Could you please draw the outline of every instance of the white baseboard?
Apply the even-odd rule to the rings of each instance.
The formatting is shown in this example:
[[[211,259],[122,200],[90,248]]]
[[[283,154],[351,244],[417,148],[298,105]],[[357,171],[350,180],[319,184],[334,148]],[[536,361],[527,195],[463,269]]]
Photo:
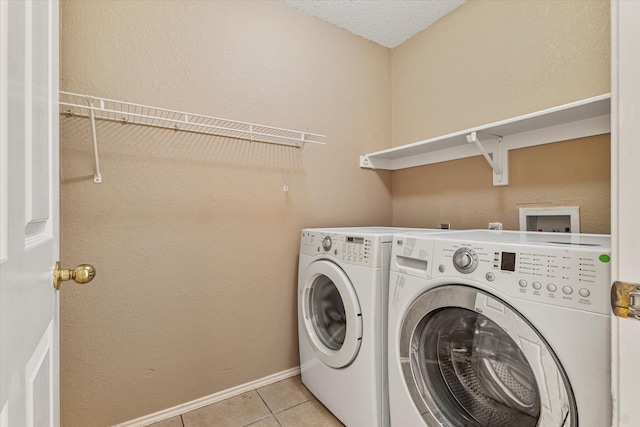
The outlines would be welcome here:
[[[296,367],[280,372],[228,389],[170,408],[129,421],[118,424],[112,427],[142,427],[203,407],[246,392],[255,389],[269,385],[277,382],[300,374],[300,367]]]

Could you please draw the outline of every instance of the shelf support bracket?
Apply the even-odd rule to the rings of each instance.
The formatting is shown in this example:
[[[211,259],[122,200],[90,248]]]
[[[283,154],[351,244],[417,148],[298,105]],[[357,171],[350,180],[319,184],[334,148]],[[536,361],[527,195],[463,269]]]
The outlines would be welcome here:
[[[296,164],[296,163],[300,156],[301,149],[304,148],[306,140],[306,135],[304,132],[301,137],[301,141],[299,146],[295,148],[297,148],[296,153],[297,153],[295,157],[292,162],[290,169],[286,178],[283,187],[283,191],[288,193],[289,189],[289,182],[293,174]]]
[[[93,147],[95,163],[95,172],[93,181],[97,184],[102,183],[102,178],[100,170],[98,149],[97,140],[96,126],[96,122],[93,101],[88,99],[90,109],[89,110],[91,127]]]
[[[482,154],[493,170],[493,186],[504,186],[508,185],[508,153],[504,145],[502,136],[481,132],[474,131],[466,136],[468,143],[474,143],[480,150]],[[478,134],[486,135],[495,140],[495,148],[491,154],[486,149],[478,137]]]

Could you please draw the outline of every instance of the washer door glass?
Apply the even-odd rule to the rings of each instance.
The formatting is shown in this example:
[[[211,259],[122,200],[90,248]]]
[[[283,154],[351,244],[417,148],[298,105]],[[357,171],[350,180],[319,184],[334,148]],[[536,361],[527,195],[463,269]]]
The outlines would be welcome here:
[[[453,285],[433,289],[423,294],[413,303],[404,319],[401,343],[401,358],[406,357],[403,368],[412,374],[413,381],[406,381],[414,401],[428,425],[477,427],[482,426],[500,427],[577,426],[575,402],[566,374],[549,346],[531,324],[509,306],[489,294],[469,287]]]
[[[441,408],[449,420],[464,421],[464,425],[533,427],[537,424],[540,414],[540,398],[535,377],[526,358],[515,342],[496,324],[483,315],[465,309],[451,308],[439,311],[428,318],[420,327],[414,358],[419,361],[414,370],[418,375],[429,378],[429,385],[437,405]]]
[[[341,368],[349,365],[355,358],[360,348],[362,333],[362,319],[360,305],[354,288],[349,278],[341,268],[334,263],[326,260],[321,260],[313,263],[306,269],[302,278],[302,286],[299,297],[299,302],[305,326],[306,336],[317,357],[328,366],[336,368]]]
[[[343,346],[347,328],[347,320],[343,300],[335,284],[326,276],[318,276],[311,288],[309,299],[310,310],[313,328],[321,342],[328,348],[332,350],[338,350]]]

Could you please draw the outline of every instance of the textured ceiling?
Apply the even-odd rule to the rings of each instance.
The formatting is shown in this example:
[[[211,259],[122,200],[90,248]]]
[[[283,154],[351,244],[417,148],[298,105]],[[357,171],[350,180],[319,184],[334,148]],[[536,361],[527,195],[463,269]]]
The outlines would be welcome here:
[[[393,48],[427,27],[453,10],[466,2],[466,0],[281,0],[284,2],[308,14],[316,17],[389,48]]]

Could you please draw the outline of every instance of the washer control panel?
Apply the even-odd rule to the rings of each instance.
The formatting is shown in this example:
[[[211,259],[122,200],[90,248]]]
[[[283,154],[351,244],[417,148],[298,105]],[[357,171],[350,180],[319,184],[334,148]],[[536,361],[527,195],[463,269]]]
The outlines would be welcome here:
[[[559,245],[534,245],[528,246],[495,242],[470,242],[442,239],[435,239],[434,244],[432,277],[459,276],[485,283],[508,295],[519,298],[605,314],[610,312],[609,296],[610,278],[610,249],[602,247]]]
[[[300,252],[307,255],[322,255],[331,257],[345,263],[367,266],[368,267],[382,267],[381,242],[378,236],[357,235],[311,231],[303,231],[301,239],[301,248]]]

